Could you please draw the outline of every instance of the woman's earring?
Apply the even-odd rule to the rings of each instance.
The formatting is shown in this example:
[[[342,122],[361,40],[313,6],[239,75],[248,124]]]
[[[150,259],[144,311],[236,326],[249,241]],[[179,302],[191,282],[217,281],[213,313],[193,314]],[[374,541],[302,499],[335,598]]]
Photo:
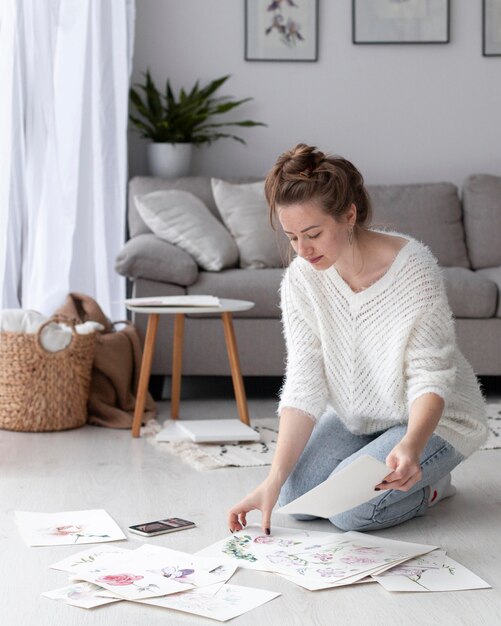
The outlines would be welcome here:
[[[353,243],[354,232],[354,228],[355,227],[351,226],[348,231],[348,240],[350,247]]]

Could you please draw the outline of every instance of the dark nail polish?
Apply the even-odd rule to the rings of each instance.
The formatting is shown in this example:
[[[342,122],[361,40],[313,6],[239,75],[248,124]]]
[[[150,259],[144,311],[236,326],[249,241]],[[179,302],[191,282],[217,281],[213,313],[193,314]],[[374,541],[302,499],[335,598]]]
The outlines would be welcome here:
[[[375,491],[379,491],[382,490],[378,487],[375,487],[374,490]]]
[[[382,484],[388,484],[388,481],[384,480],[383,479]]]
[[[268,528],[265,529],[265,534],[268,535],[270,535],[270,529]]]
[[[234,532],[230,527],[229,531],[230,529],[230,533],[234,534],[232,533]]]

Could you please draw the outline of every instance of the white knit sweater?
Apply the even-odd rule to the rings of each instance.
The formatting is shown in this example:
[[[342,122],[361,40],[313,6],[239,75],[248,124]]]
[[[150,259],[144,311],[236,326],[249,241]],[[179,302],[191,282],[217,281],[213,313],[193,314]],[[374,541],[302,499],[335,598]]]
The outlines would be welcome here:
[[[454,325],[439,267],[431,252],[421,243],[404,235],[391,233],[408,239],[385,274],[368,289],[355,293],[333,267],[319,272],[299,256],[292,262],[284,276],[281,287],[282,320],[287,349],[287,368],[278,411],[290,407],[303,411],[318,420],[329,404],[349,430],[356,434],[371,434],[408,421],[410,406],[415,399],[428,392],[436,393],[446,401],[443,414],[435,432],[467,457],[484,442],[487,434],[485,406],[474,372],[456,345]]]

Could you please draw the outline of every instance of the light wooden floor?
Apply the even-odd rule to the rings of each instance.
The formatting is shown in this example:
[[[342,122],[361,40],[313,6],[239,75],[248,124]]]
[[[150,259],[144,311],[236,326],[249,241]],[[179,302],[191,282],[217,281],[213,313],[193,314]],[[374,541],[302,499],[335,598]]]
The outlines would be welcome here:
[[[5,626],[100,626],[214,624],[213,621],[151,607],[122,603],[87,611],[40,597],[41,592],[66,585],[66,573],[48,569],[49,564],[78,550],[71,546],[29,548],[21,541],[14,524],[13,510],[48,511],[105,508],[125,531],[128,525],[168,516],[179,516],[196,521],[197,529],[143,540],[133,535],[121,545],[133,548],[145,541],[189,552],[193,552],[227,535],[226,510],[265,476],[266,468],[240,469],[236,468],[197,472],[178,459],[158,450],[143,438],[133,440],[128,432],[85,427],[79,430],[49,434],[29,434],[0,431],[0,625]],[[274,575],[240,570],[232,579],[234,583],[280,591],[281,597],[235,620],[234,624],[251,625],[429,626],[439,624],[473,626],[495,626],[501,624],[501,496],[499,476],[501,472],[501,450],[478,452],[453,474],[458,495],[437,505],[427,517],[381,532],[382,536],[444,546],[451,556],[492,584],[493,590],[424,594],[390,594],[374,584],[316,592],[308,592]],[[193,400],[181,403],[181,415],[185,418],[235,417],[235,405],[231,401]],[[250,400],[250,418],[273,415],[275,403],[271,400]],[[278,515],[275,520],[276,525],[300,527],[300,523]],[[327,521],[309,523],[314,529],[336,531]],[[167,414],[166,402],[161,409]]]

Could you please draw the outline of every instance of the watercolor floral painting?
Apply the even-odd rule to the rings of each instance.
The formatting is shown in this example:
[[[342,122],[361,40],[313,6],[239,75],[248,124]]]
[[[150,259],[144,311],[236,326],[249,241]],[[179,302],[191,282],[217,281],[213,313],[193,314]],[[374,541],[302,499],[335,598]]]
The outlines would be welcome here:
[[[198,589],[165,597],[142,601],[141,604],[148,604],[177,610],[221,621],[227,621],[272,600],[281,594],[265,590],[234,585],[225,584],[215,593],[209,588]]]
[[[15,512],[16,520],[20,533],[27,545],[32,546],[40,546],[95,543],[123,540],[125,536],[117,524],[105,510],[74,511],[50,513],[23,512],[19,511]]]
[[[478,576],[448,556],[445,556],[443,565],[439,568],[423,568],[415,567],[396,575],[390,571],[373,578],[388,591],[399,592],[409,591],[418,592],[434,592],[491,588],[489,584]]]
[[[216,557],[220,555],[244,568],[275,572],[308,589],[320,589],[343,584],[351,584],[366,577],[373,572],[380,573],[398,564],[434,550],[438,547],[390,540],[355,532],[341,533],[327,533],[275,527],[271,536],[263,536],[259,527],[249,526],[243,530],[199,552],[199,555]]]
[[[245,8],[246,24],[246,60],[278,60],[301,61],[316,61],[318,56],[318,0],[247,0]]]
[[[212,573],[224,564],[222,559],[206,559],[167,548],[159,546],[145,544],[135,551],[135,563],[146,570],[169,580],[175,581],[180,584],[200,587],[213,584],[220,581],[225,581],[232,575],[236,568],[226,568],[217,574]]]
[[[203,556],[217,558],[224,557],[225,561],[229,561],[243,568],[269,571],[273,571],[273,567],[266,560],[266,555],[279,549],[285,548],[298,550],[321,545],[326,542],[332,541],[332,534],[323,532],[292,529],[275,528],[271,536],[263,535],[262,531],[258,526],[250,525],[245,530],[235,533],[230,537],[222,540],[198,552],[196,556]]]
[[[137,568],[132,560],[129,564],[129,568],[118,568],[113,567],[97,573],[87,572],[83,572],[79,575],[84,580],[96,584],[103,588],[112,592],[115,596],[128,600],[133,600],[156,597],[179,592],[187,589],[187,586],[150,572]]]
[[[277,550],[268,554],[266,558],[276,572],[291,576],[303,577],[312,580],[320,580],[324,582],[337,582],[343,578],[364,577],[371,571],[386,565],[394,564],[402,559],[402,553],[366,545],[361,545],[350,540],[338,541],[322,546],[314,550],[296,551]]]
[[[86,549],[63,559],[51,565],[50,568],[64,571],[74,574],[78,574],[82,570],[98,572],[105,568],[106,563],[112,561],[117,558],[123,557],[131,554],[130,550],[114,545],[103,544],[97,548],[92,548]]]
[[[102,588],[92,583],[86,582],[80,582],[41,594],[48,598],[63,601],[68,604],[82,608],[89,609],[104,605],[110,604],[119,601],[118,599],[99,597],[98,593],[102,591]]]

